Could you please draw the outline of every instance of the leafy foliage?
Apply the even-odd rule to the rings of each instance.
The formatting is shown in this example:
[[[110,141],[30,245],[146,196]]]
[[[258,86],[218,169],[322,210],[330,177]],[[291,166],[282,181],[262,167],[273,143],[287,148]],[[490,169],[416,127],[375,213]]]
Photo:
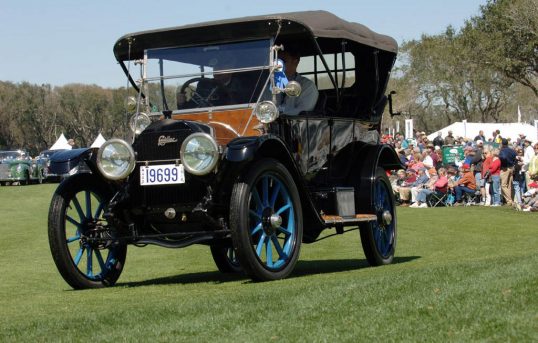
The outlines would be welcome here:
[[[0,122],[4,123],[0,128],[0,148],[26,148],[34,154],[51,146],[62,132],[69,138],[74,138],[77,146],[89,146],[98,134],[102,133],[105,137],[120,136],[124,134],[127,122],[123,103],[127,93],[124,88],[116,89],[106,89],[93,85],[72,84],[61,87],[53,87],[49,85],[33,85],[26,82],[18,84],[7,82],[0,82]]]
[[[415,119],[415,125],[428,132],[432,132],[455,121],[465,120],[479,122],[513,122],[518,104],[527,115],[524,119],[530,120],[538,118],[538,110],[535,105],[538,54],[538,3],[534,0],[522,0],[512,1],[498,0],[489,2],[481,8],[481,15],[471,18],[460,32],[451,27],[447,28],[445,32],[437,35],[423,35],[421,39],[405,42],[401,47],[395,75],[389,86],[397,91],[399,108],[406,116]],[[390,126],[390,121],[386,120],[385,125]]]
[[[481,15],[473,18],[468,21],[462,33],[466,46],[473,50],[474,61],[481,66],[490,67],[501,72],[507,77],[531,89],[538,98],[538,2],[534,0],[490,0],[486,5],[481,7]]]

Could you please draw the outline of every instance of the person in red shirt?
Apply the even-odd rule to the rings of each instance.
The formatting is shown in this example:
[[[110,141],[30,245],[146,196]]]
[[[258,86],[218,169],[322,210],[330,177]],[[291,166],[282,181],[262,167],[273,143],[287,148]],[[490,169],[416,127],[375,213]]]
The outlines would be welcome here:
[[[500,197],[501,193],[501,182],[500,178],[501,166],[501,161],[499,157],[499,149],[493,149],[492,154],[492,159],[489,168],[490,173],[492,181],[493,199],[493,206],[501,206],[501,201]]]
[[[456,201],[455,206],[461,205],[462,197],[464,193],[474,194],[476,190],[476,181],[473,173],[471,172],[469,163],[462,166],[462,174],[463,172],[462,178],[458,180],[457,185],[454,189],[456,194]]]

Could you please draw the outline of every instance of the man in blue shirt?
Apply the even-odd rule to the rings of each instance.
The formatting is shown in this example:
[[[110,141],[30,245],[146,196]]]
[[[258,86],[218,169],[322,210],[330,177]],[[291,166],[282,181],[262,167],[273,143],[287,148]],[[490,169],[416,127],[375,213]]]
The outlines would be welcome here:
[[[500,174],[502,195],[507,205],[513,206],[512,184],[513,178],[513,173],[514,167],[516,163],[516,152],[508,146],[508,140],[503,138],[501,142],[502,145],[499,153],[499,157],[501,161],[501,172]]]
[[[285,73],[289,81],[297,81],[301,86],[301,94],[297,97],[291,97],[282,95],[283,99],[281,106],[282,112],[289,115],[297,115],[301,112],[306,111],[312,111],[316,104],[319,93],[313,81],[297,73],[297,67],[300,61],[300,54],[295,50],[287,45],[286,46],[285,50],[279,53],[279,57],[285,62]]]

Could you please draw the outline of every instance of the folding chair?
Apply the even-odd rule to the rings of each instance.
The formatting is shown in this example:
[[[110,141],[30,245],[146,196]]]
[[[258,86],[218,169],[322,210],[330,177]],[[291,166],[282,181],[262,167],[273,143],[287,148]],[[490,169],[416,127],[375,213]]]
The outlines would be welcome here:
[[[431,207],[452,206],[453,201],[451,202],[450,203],[450,198],[451,194],[448,192],[444,192],[436,191],[427,196],[427,203],[429,207]]]

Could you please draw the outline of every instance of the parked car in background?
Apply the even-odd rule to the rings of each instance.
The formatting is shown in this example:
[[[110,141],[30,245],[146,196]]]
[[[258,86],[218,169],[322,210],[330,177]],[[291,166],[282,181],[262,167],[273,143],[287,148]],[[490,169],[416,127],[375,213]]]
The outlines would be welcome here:
[[[43,166],[38,159],[32,159],[25,150],[13,150],[11,151],[0,151],[0,184],[3,186],[10,184],[28,185],[32,182],[42,183],[44,178],[44,170]]]

